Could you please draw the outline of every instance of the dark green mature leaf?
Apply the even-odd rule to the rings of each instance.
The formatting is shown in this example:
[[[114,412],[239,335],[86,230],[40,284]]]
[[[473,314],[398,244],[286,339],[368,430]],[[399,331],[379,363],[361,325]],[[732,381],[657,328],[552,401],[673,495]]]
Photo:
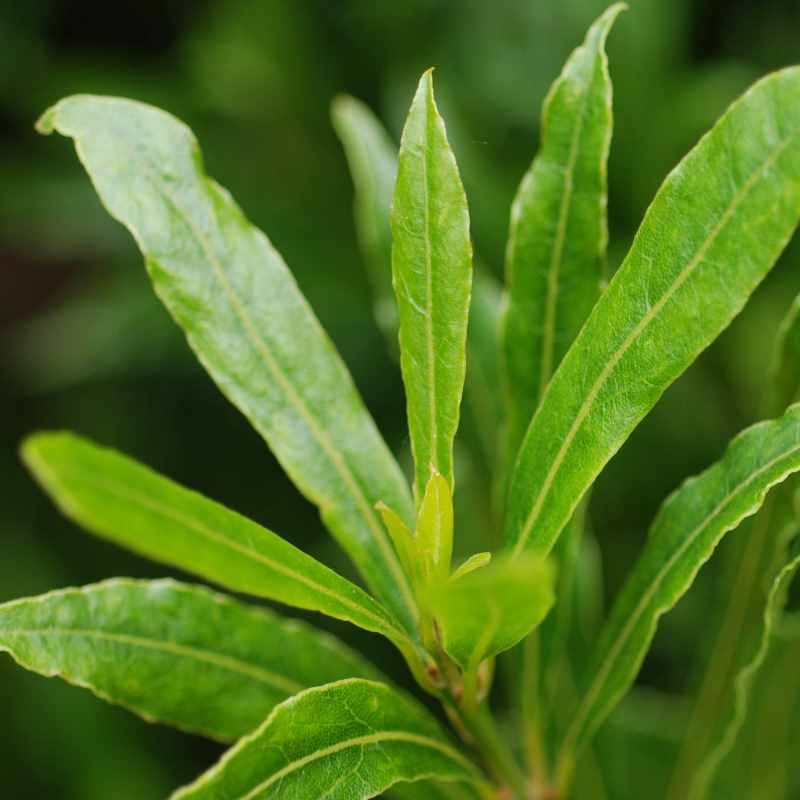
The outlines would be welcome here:
[[[607,10],[590,29],[583,45],[574,51],[546,97],[542,112],[541,149],[522,181],[513,204],[506,262],[508,305],[504,320],[503,347],[509,394],[506,451],[512,461],[552,375],[598,299],[604,270],[607,239],[607,164],[613,121],[611,104],[612,88],[604,45],[611,26],[624,6],[618,3]]]
[[[490,474],[496,466],[499,440],[498,432],[501,428],[505,411],[502,392],[497,389],[501,384],[501,373],[498,355],[500,348],[500,325],[503,294],[500,282],[477,263],[473,283],[467,341],[468,358],[464,392],[472,429],[479,444],[483,459]]]
[[[281,704],[258,730],[231,749],[217,765],[192,784],[173,795],[174,800],[259,800],[319,800],[323,797],[340,800],[357,800],[374,797],[397,782],[431,778],[458,781],[481,780],[475,768],[445,736],[437,722],[418,703],[380,683],[355,679],[308,690]]]
[[[452,454],[465,375],[466,343],[471,285],[472,261],[467,202],[456,164],[433,95],[432,73],[428,71],[422,76],[404,128],[399,152],[397,180],[392,207],[392,269],[400,323],[401,368],[406,391],[410,437],[415,463],[415,495],[420,503],[433,466],[453,486]]]
[[[68,589],[0,605],[0,649],[9,653],[21,666],[49,677],[58,676],[73,684],[88,688],[101,698],[126,707],[149,720],[164,722],[229,743],[254,730],[278,703],[306,688],[349,677],[376,678],[377,670],[332,637],[298,621],[283,620],[267,610],[249,607],[206,589],[169,580],[147,581],[116,579],[78,589]]]
[[[526,436],[511,481],[504,537],[515,553],[527,548],[539,553],[548,552],[591,483],[672,381],[680,375],[738,312],[774,262],[793,233],[800,211],[800,68],[790,68],[766,77],[742,96],[668,177],[647,213],[629,253],[553,377]]]
[[[783,418],[754,425],[735,438],[721,460],[700,475],[689,480],[665,502],[653,524],[644,550],[616,601],[585,673],[583,694],[562,747],[561,768],[568,770],[574,751],[586,742],[633,682],[655,632],[659,617],[670,609],[690,587],[697,573],[725,534],[760,508],[769,489],[800,469],[800,408],[799,404],[789,408]]]
[[[767,657],[773,634],[786,601],[786,594],[788,587],[800,566],[800,552],[796,548],[794,553],[772,579],[763,613],[761,634],[757,648],[751,659],[738,673],[735,683],[735,697],[733,713],[719,741],[696,773],[688,796],[690,800],[702,800],[707,797],[712,786],[715,775],[724,759],[732,750],[746,717],[754,682]]]
[[[73,138],[79,155],[108,211],[131,231],[144,255],[156,291],[187,335],[189,343],[220,388],[260,432],[300,490],[321,509],[323,519],[360,570],[371,587],[411,631],[415,615],[414,599],[391,544],[373,506],[382,499],[410,521],[411,502],[404,478],[369,416],[347,371],[282,260],[265,236],[249,223],[229,195],[204,174],[197,143],[188,127],[160,110],[128,100],[77,95],[61,101],[43,115],[38,128],[44,132],[56,131]]]
[[[29,438],[23,446],[23,456],[30,469],[66,515],[94,533],[141,554],[183,568],[226,587],[301,608],[318,611],[385,635],[397,643],[408,641],[389,613],[365,592],[270,531],[219,504],[181,486],[122,455],[67,433],[42,433]]]
[[[545,616],[554,602],[554,576],[551,563],[527,554],[513,559],[495,559],[488,565],[433,587],[429,595],[430,609],[439,626],[445,652],[467,672],[473,671],[484,660],[512,647],[524,638]]]
[[[339,96],[333,102],[331,109],[332,120],[345,150],[355,188],[354,212],[360,246],[366,260],[373,291],[375,317],[384,335],[396,342],[398,320],[391,275],[391,236],[390,213],[397,169],[396,148],[382,125],[369,108],[357,99],[347,96]]]

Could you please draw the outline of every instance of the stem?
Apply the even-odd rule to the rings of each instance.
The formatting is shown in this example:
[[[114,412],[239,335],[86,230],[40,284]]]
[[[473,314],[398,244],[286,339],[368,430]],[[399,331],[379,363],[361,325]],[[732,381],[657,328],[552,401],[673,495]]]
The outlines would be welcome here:
[[[453,702],[450,707],[465,729],[473,739],[476,747],[483,758],[489,771],[499,784],[511,788],[517,797],[525,799],[528,789],[525,777],[510,749],[499,733],[494,719],[485,704],[475,705],[467,703],[457,705]]]

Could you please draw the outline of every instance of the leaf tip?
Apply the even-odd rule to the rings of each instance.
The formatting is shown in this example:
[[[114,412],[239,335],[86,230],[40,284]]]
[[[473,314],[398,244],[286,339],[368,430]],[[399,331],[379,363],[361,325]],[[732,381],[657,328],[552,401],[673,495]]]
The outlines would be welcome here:
[[[37,132],[44,135],[49,135],[55,130],[58,105],[56,104],[46,109],[36,121],[34,127]]]

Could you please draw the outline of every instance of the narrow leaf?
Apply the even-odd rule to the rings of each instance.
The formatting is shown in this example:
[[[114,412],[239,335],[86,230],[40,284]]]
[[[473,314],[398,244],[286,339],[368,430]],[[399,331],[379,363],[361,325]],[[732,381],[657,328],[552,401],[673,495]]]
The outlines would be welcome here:
[[[689,794],[689,800],[701,800],[707,796],[712,786],[714,777],[722,762],[732,749],[745,720],[754,682],[768,654],[772,637],[786,601],[786,592],[800,565],[800,552],[795,549],[795,553],[781,568],[771,582],[764,611],[760,639],[756,650],[751,660],[740,670],[736,678],[734,687],[735,697],[733,713],[717,745],[711,752],[695,775]]]
[[[331,109],[332,121],[345,150],[355,189],[354,212],[359,243],[365,258],[372,286],[376,321],[386,337],[396,342],[398,320],[391,275],[391,239],[390,212],[397,171],[397,159],[396,148],[382,125],[369,108],[357,99],[347,96],[339,96],[333,102]]]
[[[800,69],[792,67],[766,77],[742,96],[668,177],[648,211],[630,251],[556,372],[526,435],[511,481],[505,531],[506,542],[516,553],[527,548],[539,553],[548,552],[595,477],[665,390],[736,315],[777,258],[794,231],[800,210]]]
[[[465,375],[465,352],[471,283],[472,261],[467,202],[456,164],[433,95],[432,76],[430,70],[422,76],[402,135],[392,213],[392,269],[400,323],[401,366],[407,397],[409,431],[415,464],[415,492],[420,502],[433,466],[453,486],[452,454]]]
[[[368,630],[382,633],[398,643],[406,638],[389,614],[365,592],[268,530],[217,503],[183,487],[120,454],[67,433],[42,433],[29,438],[23,446],[23,457],[30,469],[66,515],[97,535],[156,560],[182,568],[228,588],[344,619]]]
[[[481,552],[469,556],[452,574],[451,579],[456,580],[467,575],[472,572],[485,566],[490,563],[492,556],[491,552]]]
[[[597,300],[604,272],[607,240],[607,165],[612,129],[612,88],[604,46],[611,26],[624,6],[618,3],[607,10],[590,29],[582,46],[576,49],[548,93],[542,111],[540,151],[522,181],[513,204],[506,260],[508,306],[504,320],[503,349],[509,394],[506,452],[512,461],[552,375]]]
[[[501,385],[501,371],[498,356],[500,349],[500,326],[503,303],[503,292],[501,283],[477,262],[474,274],[467,339],[467,364],[464,393],[470,424],[467,432],[472,434],[489,476],[493,474],[497,461],[499,438],[498,433],[502,428],[505,411],[503,393],[498,389]]]
[[[430,778],[458,781],[475,781],[476,770],[445,736],[438,724],[422,706],[382,684],[355,679],[308,690],[279,705],[260,728],[229,751],[218,764],[192,784],[173,795],[174,800],[262,800],[318,800],[323,797],[356,800],[374,797],[398,782]]]
[[[420,559],[429,579],[444,579],[449,575],[453,544],[453,503],[449,485],[446,479],[437,472],[433,472],[428,481],[417,519],[416,542]]]
[[[255,729],[278,703],[306,688],[349,677],[375,678],[378,671],[333,638],[297,621],[283,620],[267,610],[248,607],[222,595],[170,580],[146,581],[115,579],[79,589],[68,589],[0,605],[0,649],[9,653],[21,666],[49,677],[58,676],[71,683],[89,689],[101,698],[126,707],[149,720],[163,722],[225,742],[233,741]]]
[[[760,508],[769,489],[800,469],[800,408],[799,404],[790,407],[782,418],[754,425],[735,438],[721,460],[700,475],[689,480],[664,503],[653,524],[644,550],[616,601],[586,670],[581,700],[563,744],[561,756],[562,768],[568,769],[573,753],[586,742],[633,682],[655,632],[659,617],[670,610],[691,585],[699,569],[712,554],[721,538]]]
[[[390,212],[397,170],[397,150],[388,133],[376,116],[362,102],[347,96],[340,96],[332,103],[332,120],[345,149],[355,189],[355,216],[359,245],[370,272],[376,320],[396,351],[398,321],[395,297],[392,288]],[[467,337],[468,355],[464,391],[469,421],[470,444],[479,452],[488,468],[494,466],[498,432],[503,414],[502,393],[497,391],[500,381],[498,358],[502,287],[492,274],[476,262]]]
[[[529,554],[513,559],[495,559],[489,565],[432,588],[429,595],[429,605],[441,632],[443,646],[448,655],[466,671],[474,670],[483,660],[510,648],[525,637],[546,615],[554,601],[554,575],[550,563]]]
[[[777,348],[772,370],[772,394],[771,403],[773,408],[778,412],[797,399],[800,388],[800,296],[797,296],[792,304],[779,330]]]
[[[204,175],[198,145],[190,130],[177,119],[157,109],[128,100],[77,95],[61,101],[43,115],[38,128],[44,132],[56,131],[73,138],[79,155],[108,211],[131,231],[142,252],[157,293],[186,334],[191,347],[225,395],[241,410],[267,442],[301,492],[320,508],[324,520],[372,588],[411,631],[415,615],[414,601],[394,550],[373,506],[383,500],[410,521],[411,502],[403,476],[368,414],[345,367],[295,283],[284,262],[263,234],[249,223],[228,193]]]

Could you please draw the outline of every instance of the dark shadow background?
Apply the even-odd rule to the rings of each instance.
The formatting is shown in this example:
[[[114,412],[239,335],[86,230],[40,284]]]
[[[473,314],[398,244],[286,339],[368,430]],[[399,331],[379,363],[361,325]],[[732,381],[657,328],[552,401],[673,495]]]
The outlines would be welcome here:
[[[383,433],[396,450],[405,446],[404,402],[399,374],[373,322],[351,217],[352,191],[343,155],[329,123],[328,106],[334,94],[344,91],[366,100],[398,135],[418,75],[435,64],[437,92],[468,191],[477,250],[500,276],[510,200],[536,148],[539,109],[546,89],[605,2],[601,0],[433,0],[260,0],[118,0],[114,2],[0,1],[0,601],[115,575],[160,576],[168,571],[84,535],[58,515],[20,466],[16,449],[23,435],[38,428],[70,428],[115,447],[255,518],[342,570],[348,569],[310,507],[295,492],[261,441],[207,379],[151,292],[133,242],[102,210],[68,143],[35,135],[32,124],[43,109],[65,94],[88,92],[126,95],[165,107],[192,125],[202,143],[209,172],[228,188],[279,248],[347,362]],[[765,71],[800,61],[800,4],[795,0],[633,0],[611,36],[609,48],[615,91],[616,126],[610,168],[611,264],[618,263],[661,179],[734,97]],[[800,284],[800,253],[795,243],[734,325],[666,395],[600,479],[592,508],[611,594],[628,570],[658,503],[684,478],[717,458],[728,437],[756,418],[776,327]],[[216,746],[145,723],[74,688],[22,672],[3,656],[0,667],[0,796],[76,800],[150,800],[192,777],[216,758]],[[685,602],[666,619],[640,680],[663,690],[686,688],[691,655],[698,646],[698,611],[718,588],[712,564]],[[367,648],[392,674],[402,675],[390,652],[373,638],[336,627],[338,634]]]

